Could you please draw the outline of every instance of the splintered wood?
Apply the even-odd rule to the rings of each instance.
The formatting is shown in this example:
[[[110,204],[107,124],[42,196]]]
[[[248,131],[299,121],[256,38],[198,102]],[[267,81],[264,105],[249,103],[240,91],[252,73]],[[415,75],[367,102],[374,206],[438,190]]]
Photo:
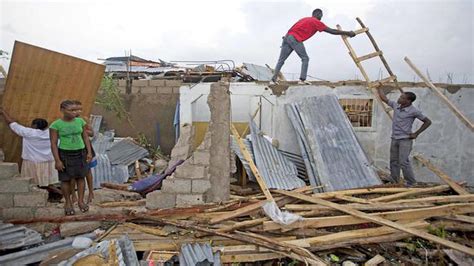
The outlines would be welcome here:
[[[136,250],[158,252],[179,252],[182,244],[189,243],[211,243],[214,251],[220,251],[222,263],[252,263],[271,260],[293,260],[313,265],[332,264],[331,255],[344,256],[348,252],[357,253],[360,257],[358,263],[368,265],[376,265],[385,261],[406,263],[405,254],[411,252],[409,247],[415,246],[422,241],[424,249],[436,259],[440,249],[453,250],[474,256],[474,243],[471,236],[474,231],[474,217],[469,215],[474,214],[474,196],[458,185],[452,184],[420,188],[378,187],[312,194],[310,186],[292,191],[270,191],[280,208],[301,215],[303,219],[292,224],[284,225],[271,220],[263,214],[262,207],[269,196],[262,193],[250,195],[246,197],[235,197],[225,202],[169,212],[149,212],[136,214],[125,223],[117,226],[105,239],[111,239],[126,233],[134,243]],[[402,240],[406,241],[395,250],[387,249],[387,245],[394,245]]]

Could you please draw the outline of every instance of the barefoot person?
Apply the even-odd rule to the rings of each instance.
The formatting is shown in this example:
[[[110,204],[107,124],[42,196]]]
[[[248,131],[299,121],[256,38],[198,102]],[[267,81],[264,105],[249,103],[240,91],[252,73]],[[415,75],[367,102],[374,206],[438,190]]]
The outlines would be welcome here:
[[[34,119],[31,123],[31,127],[26,127],[19,124],[4,110],[0,110],[1,113],[12,131],[23,139],[22,142],[22,156],[21,177],[33,177],[34,183],[40,187],[45,188],[51,191],[58,192],[58,189],[53,185],[59,182],[58,177],[58,173],[55,168],[55,162],[51,151],[50,138],[48,127],[48,123],[45,119],[39,118]]]
[[[412,186],[416,184],[416,182],[409,158],[412,148],[414,140],[425,130],[431,125],[431,120],[422,114],[423,113],[411,104],[416,100],[416,95],[411,92],[405,92],[401,94],[397,102],[388,99],[380,87],[378,89],[378,93],[382,101],[391,107],[394,111],[393,115],[390,154],[390,165],[391,179],[398,184],[400,181],[400,169],[402,170],[404,178],[408,186]],[[418,119],[424,122],[422,126],[412,134],[412,126],[415,119]]]
[[[285,61],[294,50],[302,61],[300,77],[298,84],[303,85],[309,85],[310,83],[306,81],[309,61],[309,58],[306,52],[303,42],[312,37],[316,32],[324,32],[336,35],[345,35],[353,38],[356,34],[352,31],[342,31],[330,28],[324,24],[321,20],[323,13],[321,9],[315,9],[312,13],[312,17],[306,17],[301,19],[292,26],[284,37],[281,47],[280,55],[270,84],[273,85],[278,83],[277,79],[280,71]]]
[[[61,182],[61,187],[65,200],[65,205],[64,207],[66,215],[74,215],[75,213],[71,196],[72,187],[71,180],[75,180],[78,190],[78,206],[82,212],[87,212],[89,209],[88,205],[84,203],[85,183],[85,177],[89,169],[88,164],[92,160],[92,155],[90,142],[86,132],[86,122],[81,118],[77,118],[77,108],[73,101],[66,100],[61,103],[60,107],[63,117],[53,122],[50,127],[51,147],[55,162],[55,166],[58,171],[59,179]]]

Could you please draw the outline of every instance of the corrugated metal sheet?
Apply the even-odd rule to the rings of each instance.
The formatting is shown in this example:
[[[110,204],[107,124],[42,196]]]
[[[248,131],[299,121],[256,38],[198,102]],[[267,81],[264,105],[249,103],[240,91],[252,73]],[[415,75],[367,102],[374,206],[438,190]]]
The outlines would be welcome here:
[[[44,118],[51,122],[60,117],[59,104],[65,99],[76,99],[81,101],[83,105],[83,115],[88,118],[103,76],[105,66],[17,41],[14,46],[3,98],[3,108],[15,117],[21,124],[29,125],[34,118]],[[12,133],[2,122],[0,128],[0,146],[4,150],[7,161],[20,162],[21,139]]]
[[[106,153],[110,159],[110,163],[114,165],[129,165],[133,163],[137,160],[144,158],[148,155],[148,151],[142,147],[137,145],[132,141],[127,139],[123,139],[115,144],[106,151]]]
[[[37,232],[31,229],[27,228],[23,226],[17,226],[8,223],[6,224],[0,221],[0,250],[4,250],[18,248],[26,246],[30,246],[42,242],[42,236]]]
[[[89,122],[94,133],[94,136],[96,136],[99,132],[101,124],[103,117],[100,115],[90,115],[90,120]]]
[[[213,253],[212,247],[209,243],[203,244],[195,243],[193,244],[185,244],[181,246],[181,251],[179,255],[179,265],[187,266],[204,265],[209,265],[220,266],[221,264],[220,256],[220,252]]]
[[[296,166],[298,173],[298,178],[305,180],[308,179],[305,163],[302,156],[290,152],[282,151],[284,150],[279,150],[280,154],[281,153]]]
[[[72,248],[72,243],[75,237],[69,237],[69,238],[46,244],[40,246],[17,252],[8,254],[0,257],[0,265],[5,266],[10,266],[25,265],[39,262],[47,258],[51,253],[63,250]],[[95,233],[89,233],[81,236],[95,239],[96,235]]]
[[[252,139],[251,139],[256,165],[268,188],[290,190],[305,186],[306,185],[304,181],[298,178],[298,175],[296,167],[292,162],[285,157],[266,139],[253,121],[251,121],[250,124],[251,135]]]
[[[122,184],[128,181],[129,173],[128,166],[124,165],[112,165],[107,155],[108,154],[96,154],[97,166],[91,169],[93,177],[94,188],[101,188],[100,183],[113,183]]]
[[[231,140],[231,147],[232,151],[236,154],[242,163],[243,166],[250,180],[255,181],[256,181],[255,177],[252,172],[248,163],[243,156],[243,155],[240,150],[239,146],[234,136],[232,136]],[[255,159],[251,142],[247,139],[243,139],[244,144],[249,152],[253,160],[254,161],[256,160]]]
[[[151,73],[149,74],[156,73],[154,74],[161,73],[165,73],[171,71],[186,71],[186,69],[184,68],[170,67],[157,67],[135,66],[131,66],[130,71],[130,72]],[[127,67],[125,63],[121,64],[107,64],[105,70],[105,72],[127,72]]]
[[[370,163],[357,138],[353,129],[336,96],[332,94],[315,97],[307,98],[300,102],[292,105],[294,111],[290,119],[297,132],[300,137],[304,138],[302,142],[307,154],[312,154],[317,168],[317,177],[324,186],[324,191],[331,191],[365,187],[382,184],[380,180]]]
[[[254,80],[263,81],[270,81],[273,76],[272,70],[267,67],[257,65],[249,63],[243,63],[243,65],[242,72],[247,75],[251,76]]]
[[[92,247],[89,248],[62,262],[57,265],[62,266],[71,266],[75,264],[80,259],[93,254],[98,254],[107,260],[110,256],[110,247],[113,243],[115,246],[115,253],[117,257],[119,266],[138,266],[139,262],[133,245],[128,236],[125,235],[118,239],[109,240],[105,240]]]

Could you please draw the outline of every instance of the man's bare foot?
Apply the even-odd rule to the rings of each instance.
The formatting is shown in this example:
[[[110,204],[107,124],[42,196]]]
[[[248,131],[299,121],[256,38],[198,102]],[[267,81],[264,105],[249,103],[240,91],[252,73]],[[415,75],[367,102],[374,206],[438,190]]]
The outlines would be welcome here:
[[[93,192],[92,192],[88,194],[87,204],[89,204],[93,201],[94,197],[94,196]]]

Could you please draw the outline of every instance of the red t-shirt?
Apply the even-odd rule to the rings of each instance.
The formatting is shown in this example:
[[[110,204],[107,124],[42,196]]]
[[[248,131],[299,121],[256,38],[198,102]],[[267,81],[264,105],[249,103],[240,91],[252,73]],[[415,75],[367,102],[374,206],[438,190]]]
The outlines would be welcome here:
[[[302,42],[308,39],[313,36],[316,32],[320,32],[325,30],[328,27],[322,22],[314,17],[306,17],[301,19],[296,23],[292,26],[288,32],[288,34],[294,36],[297,41]]]

